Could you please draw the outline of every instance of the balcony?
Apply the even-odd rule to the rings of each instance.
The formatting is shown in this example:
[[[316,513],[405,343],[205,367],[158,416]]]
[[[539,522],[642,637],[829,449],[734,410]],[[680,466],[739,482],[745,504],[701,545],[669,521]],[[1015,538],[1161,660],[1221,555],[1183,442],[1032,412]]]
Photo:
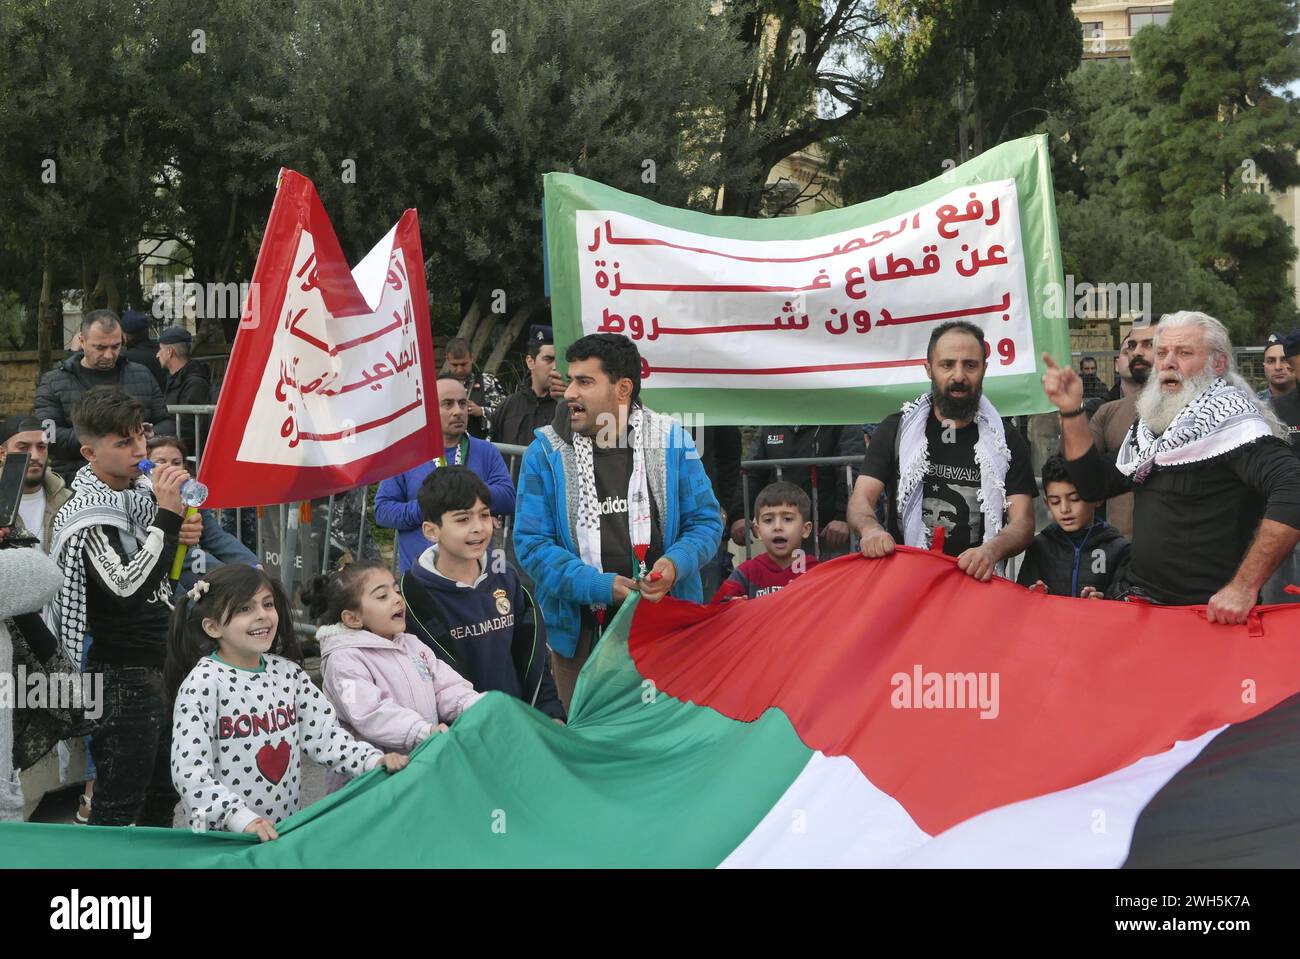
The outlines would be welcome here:
[[[1082,42],[1083,46],[1082,59],[1128,58],[1130,54],[1130,46],[1131,36],[1126,28],[1110,28],[1097,31],[1085,31]]]

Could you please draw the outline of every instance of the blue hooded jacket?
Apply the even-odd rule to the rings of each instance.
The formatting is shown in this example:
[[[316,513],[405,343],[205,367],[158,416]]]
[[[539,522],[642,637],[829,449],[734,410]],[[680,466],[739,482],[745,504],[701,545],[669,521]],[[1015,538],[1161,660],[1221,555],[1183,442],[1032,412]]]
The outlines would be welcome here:
[[[571,658],[577,649],[582,605],[612,604],[615,573],[601,572],[581,560],[575,537],[569,502],[577,503],[577,490],[569,491],[566,474],[574,469],[574,453],[570,433],[560,434],[553,425],[535,431],[535,438],[524,455],[519,483],[513,540],[519,564],[534,581],[537,600],[547,626],[548,644],[560,656]],[[650,492],[658,506],[665,557],[673,561],[677,573],[671,596],[699,603],[703,601],[699,569],[715,555],[722,535],[721,511],[692,440],[679,424],[647,410],[648,428],[667,433],[667,442],[648,451],[646,467]]]

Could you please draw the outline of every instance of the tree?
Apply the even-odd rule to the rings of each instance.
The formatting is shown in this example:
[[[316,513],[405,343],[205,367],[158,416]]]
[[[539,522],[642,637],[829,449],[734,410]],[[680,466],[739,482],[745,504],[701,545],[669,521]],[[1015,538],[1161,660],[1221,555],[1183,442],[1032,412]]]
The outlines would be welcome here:
[[[137,295],[132,285],[135,245],[154,206],[151,176],[158,163],[152,152],[156,137],[148,111],[140,109],[148,90],[148,50],[142,5],[126,0],[96,0],[75,6],[26,1],[0,5],[0,43],[7,55],[0,86],[0,174],[6,187],[0,194],[0,247],[7,265],[0,276],[39,319],[39,344],[46,366],[53,347],[57,310],[64,288],[80,287],[83,310],[103,305],[119,309],[124,299]]]
[[[1207,312],[1224,322],[1238,343],[1250,335],[1253,323],[1236,290],[1200,264],[1177,242],[1163,234],[1142,214],[1123,209],[1115,197],[1103,195],[1080,200],[1071,194],[1058,194],[1057,210],[1064,270],[1076,283],[1136,285],[1140,291],[1146,283],[1150,289],[1150,301],[1140,304],[1153,315],[1192,308]]]
[[[935,18],[935,27],[919,72],[947,80],[954,86],[959,124],[956,159],[960,163],[1000,142],[1024,134],[1065,101],[1066,77],[1078,66],[1082,51],[1081,27],[1068,0],[961,0],[955,3],[944,1],[924,5],[927,14]]]
[[[787,157],[838,135],[867,110],[881,90],[901,87],[928,38],[928,25],[914,13],[918,4],[899,0],[723,0],[722,9],[730,15],[735,37],[742,50],[746,72],[733,86],[725,115],[726,127],[722,145],[724,170],[721,212],[754,217],[762,211],[767,177],[772,168]]]
[[[315,181],[346,253],[359,260],[409,206],[419,208],[433,314],[444,332],[462,331],[499,359],[533,313],[542,309],[541,228],[542,174],[568,170],[673,205],[712,210],[729,164],[748,164],[751,157],[734,143],[723,149],[727,105],[747,70],[730,13],[707,0],[526,0],[508,4],[466,4],[450,0],[304,0],[270,7],[247,0],[91,0],[75,5],[17,0],[0,6],[0,35],[7,57],[0,85],[0,252],[0,290],[14,290],[29,309],[48,306],[44,345],[50,349],[54,308],[68,286],[82,286],[86,306],[139,304],[140,239],[175,240],[200,284],[232,283],[250,276],[280,166],[295,168]],[[206,322],[200,332],[231,336],[237,324],[228,316],[224,331]],[[46,158],[56,161],[57,181],[41,182]]]
[[[1300,104],[1279,91],[1300,78],[1300,46],[1296,45],[1298,13],[1294,0],[1179,0],[1165,26],[1144,28],[1132,41],[1132,55],[1149,108],[1128,130],[1125,159],[1118,165],[1125,205],[1148,212],[1166,235],[1178,239],[1196,261],[1235,287],[1254,320],[1253,334],[1296,322],[1295,292],[1286,286],[1285,269],[1297,255],[1285,224],[1272,211],[1265,189],[1280,191],[1300,184]]]
[[[405,207],[418,206],[434,313],[453,314],[454,331],[488,347],[516,336],[531,314],[542,306],[541,233],[542,175],[565,170],[671,205],[708,208],[721,178],[721,104],[739,73],[739,49],[705,0],[532,0],[499,6],[406,0],[343,5],[321,1],[301,5],[297,41],[301,56],[294,72],[295,100],[307,118],[290,152],[316,182],[348,251],[357,256],[383,234]],[[354,183],[340,175],[343,161],[355,161]]]
[[[161,208],[146,237],[177,242],[197,284],[231,284],[251,277],[263,226],[274,196],[276,174],[283,160],[293,120],[312,122],[299,116],[292,94],[294,5],[238,0],[157,0],[149,5],[152,42],[150,109],[157,122],[161,163],[154,176]],[[239,322],[238,307],[227,298],[221,316],[200,316],[200,339],[233,339]]]
[[[1125,158],[1129,127],[1145,115],[1146,107],[1130,61],[1121,59],[1085,60],[1068,78],[1062,103],[1046,118],[1039,130],[1048,133],[1055,187],[1058,193],[1068,193],[1080,198],[1103,195],[1116,196],[1120,185],[1119,165]]]
[[[848,202],[867,199],[926,180],[1002,141],[1026,134],[1047,115],[1070,104],[1066,78],[1078,63],[1081,50],[1081,29],[1068,1],[1004,3],[989,0],[936,0],[912,4],[912,13],[926,24],[923,41],[918,34],[912,41],[910,66],[890,74],[878,85],[871,103],[833,141],[829,151],[840,176],[839,193]]]

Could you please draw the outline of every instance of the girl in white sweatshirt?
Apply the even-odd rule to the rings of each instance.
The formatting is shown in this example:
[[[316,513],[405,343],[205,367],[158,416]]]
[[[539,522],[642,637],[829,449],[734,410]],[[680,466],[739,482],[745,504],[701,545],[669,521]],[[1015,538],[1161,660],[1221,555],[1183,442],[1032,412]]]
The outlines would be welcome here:
[[[334,711],[299,663],[301,656],[288,604],[280,585],[256,568],[231,564],[214,569],[180,599],[173,614],[164,680],[174,704],[171,767],[173,784],[183,800],[191,827],[199,832],[210,828],[254,833],[263,841],[277,838],[276,824],[300,809],[300,750],[334,772],[357,776],[381,764],[391,773],[405,767],[408,757],[386,753],[354,739],[339,725]]]

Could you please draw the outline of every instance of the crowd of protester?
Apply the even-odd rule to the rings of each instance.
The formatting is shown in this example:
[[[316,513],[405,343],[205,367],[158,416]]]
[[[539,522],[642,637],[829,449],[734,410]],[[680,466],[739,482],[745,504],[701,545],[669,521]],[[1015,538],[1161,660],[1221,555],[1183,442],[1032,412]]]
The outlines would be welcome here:
[[[932,388],[877,424],[756,427],[746,458],[760,481],[743,490],[738,427],[695,428],[643,404],[638,347],[620,334],[589,334],[566,347],[567,380],[556,371],[556,350],[545,327],[530,333],[524,382],[509,396],[475,364],[467,342],[452,340],[437,384],[442,438],[437,459],[382,481],[372,507],[376,522],[395,531],[395,564],[363,557],[309,579],[292,598],[252,550],[207,510],[188,515],[180,495],[202,427],[166,407],[213,402],[210,381],[184,328],[172,327],[150,342],[144,317],[97,310],[84,317],[77,351],[41,378],[32,414],[9,417],[0,428],[0,452],[29,455],[18,516],[3,535],[25,540],[31,575],[0,592],[0,670],[19,660],[103,676],[103,713],[86,731],[88,784],[77,819],[97,825],[172,825],[178,800],[190,827],[250,832],[267,841],[303,801],[302,751],[329,771],[329,791],[376,766],[398,774],[415,746],[441,733],[488,691],[515,697],[556,723],[565,723],[581,670],[627,598],[721,603],[761,601],[819,564],[854,548],[876,561],[903,545],[942,552],[975,581],[1009,576],[1030,591],[1093,600],[1205,606],[1211,622],[1244,623],[1254,606],[1296,578],[1300,519],[1300,463],[1291,444],[1300,426],[1296,371],[1300,334],[1271,336],[1265,352],[1266,388],[1257,394],[1236,371],[1227,331],[1207,314],[1181,311],[1134,327],[1124,338],[1109,393],[1088,356],[1077,371],[1044,357],[1043,393],[1059,412],[1062,439],[1036,478],[1026,437],[984,394],[987,347],[980,327],[960,320],[933,329],[924,364]],[[0,710],[0,819],[22,819],[22,800],[13,710]],[[317,629],[319,683],[304,670],[294,598]],[[840,457],[836,467],[790,466],[771,476],[761,462]],[[180,546],[201,549],[205,562],[171,573]],[[516,481],[497,445],[524,449]],[[13,550],[2,550],[0,579],[14,580]],[[1038,530],[1034,502],[1041,493],[1052,522]],[[733,563],[734,546],[756,553]]]

